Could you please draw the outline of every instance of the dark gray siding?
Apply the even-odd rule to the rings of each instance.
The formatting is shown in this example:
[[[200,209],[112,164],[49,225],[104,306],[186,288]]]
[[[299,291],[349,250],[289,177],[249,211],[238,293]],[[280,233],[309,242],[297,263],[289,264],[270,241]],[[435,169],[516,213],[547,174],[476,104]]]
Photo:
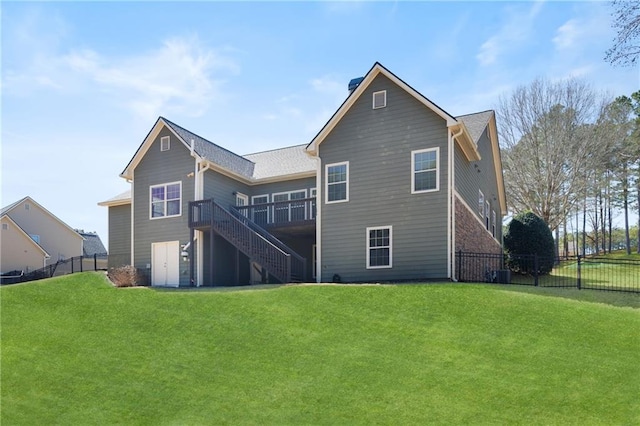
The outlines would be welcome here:
[[[111,268],[131,264],[131,203],[126,205],[112,206],[108,208],[109,231],[109,250],[108,267]]]
[[[461,197],[469,206],[475,215],[484,223],[485,218],[480,215],[478,201],[479,195],[478,191],[481,190],[485,196],[485,200],[490,202],[491,209],[496,212],[496,241],[502,242],[502,218],[498,195],[497,180],[494,164],[495,161],[491,147],[491,142],[485,130],[479,139],[477,147],[482,160],[475,162],[469,162],[464,155],[456,143],[455,148],[455,189]]]
[[[259,195],[270,194],[270,201],[273,201],[272,196],[275,193],[303,190],[307,190],[307,197],[310,197],[310,189],[316,187],[316,180],[314,176],[309,178],[297,179],[271,183],[252,186],[250,195]]]
[[[204,185],[204,199],[212,198],[226,208],[227,208],[231,205],[235,205],[235,193],[240,192],[249,195],[250,191],[249,187],[246,185],[214,170],[209,170],[205,172]]]
[[[380,75],[376,78],[318,148],[322,163],[322,227],[321,280],[330,281],[334,274],[339,274],[343,281],[363,281],[441,278],[447,277],[447,122],[385,77]],[[439,191],[411,195],[411,151],[439,146]],[[393,226],[393,267],[389,269],[366,269],[366,227]],[[349,201],[345,203],[324,204],[324,184],[325,164],[349,161]],[[372,109],[372,92],[387,90],[387,108]]]
[[[180,241],[180,245],[188,243],[190,235],[188,225],[188,203],[194,199],[194,177],[187,177],[190,173],[194,172],[195,162],[188,149],[168,130],[164,128],[134,170],[133,196],[134,220],[134,262],[136,267],[144,269],[151,266],[151,245],[155,242]],[[150,185],[182,181],[182,192],[181,215],[177,217],[150,220]],[[189,263],[184,261],[180,257],[180,286],[189,286]],[[161,136],[171,136],[171,150],[160,152],[160,140]]]

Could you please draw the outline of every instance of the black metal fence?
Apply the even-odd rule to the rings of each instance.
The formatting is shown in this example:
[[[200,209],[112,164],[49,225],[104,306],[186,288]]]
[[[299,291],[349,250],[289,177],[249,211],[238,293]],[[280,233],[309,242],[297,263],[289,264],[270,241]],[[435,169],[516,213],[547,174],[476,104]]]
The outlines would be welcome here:
[[[580,256],[558,259],[532,255],[514,255],[483,253],[469,253],[460,251],[456,253],[455,266],[457,280],[461,282],[484,282],[506,284],[528,285],[544,287],[556,287],[613,291],[640,292],[640,261],[634,260],[597,257],[586,257]]]
[[[79,256],[59,261],[36,270],[26,272],[18,270],[7,272],[0,275],[0,284],[12,284],[43,279],[58,276],[72,274],[77,272],[107,270],[108,258],[107,252],[102,254],[96,254],[89,256]]]

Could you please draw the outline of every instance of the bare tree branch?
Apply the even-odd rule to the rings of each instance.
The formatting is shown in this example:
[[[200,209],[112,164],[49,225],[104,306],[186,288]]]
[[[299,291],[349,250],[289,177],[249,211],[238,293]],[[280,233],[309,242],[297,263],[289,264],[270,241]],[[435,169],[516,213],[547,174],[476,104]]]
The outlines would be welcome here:
[[[613,65],[630,66],[636,66],[640,57],[640,0],[614,0],[612,4],[614,9],[612,14],[613,20],[612,27],[618,31],[614,41],[613,47],[606,51],[605,60]]]

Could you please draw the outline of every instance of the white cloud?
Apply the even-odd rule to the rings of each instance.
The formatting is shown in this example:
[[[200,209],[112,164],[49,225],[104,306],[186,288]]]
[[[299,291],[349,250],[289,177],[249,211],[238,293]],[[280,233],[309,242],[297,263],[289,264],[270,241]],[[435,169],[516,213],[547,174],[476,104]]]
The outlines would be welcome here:
[[[583,32],[580,27],[580,22],[576,19],[570,19],[556,30],[556,35],[553,39],[553,42],[558,50],[563,50],[572,48]]]
[[[492,65],[497,62],[502,55],[517,48],[529,39],[536,19],[540,12],[544,3],[540,1],[536,1],[532,5],[529,10],[523,10],[522,7],[515,7],[509,6],[506,10],[505,23],[498,31],[481,44],[479,51],[476,56],[476,58],[481,66],[487,66]]]

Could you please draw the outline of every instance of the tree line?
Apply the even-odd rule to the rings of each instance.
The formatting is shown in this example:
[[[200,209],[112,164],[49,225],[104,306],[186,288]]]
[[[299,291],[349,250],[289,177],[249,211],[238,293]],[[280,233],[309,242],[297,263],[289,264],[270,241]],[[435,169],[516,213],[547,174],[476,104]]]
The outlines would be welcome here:
[[[514,213],[530,210],[543,219],[555,234],[557,254],[572,252],[579,254],[609,252],[619,247],[619,241],[614,241],[615,231],[614,220],[622,214],[624,222],[624,248],[630,254],[633,230],[636,249],[640,252],[640,91],[610,99],[592,89],[586,82],[576,79],[552,82],[544,79],[537,79],[528,85],[519,87],[509,95],[501,97],[497,110],[505,186],[510,207]],[[630,212],[638,214],[638,228],[630,222]]]

